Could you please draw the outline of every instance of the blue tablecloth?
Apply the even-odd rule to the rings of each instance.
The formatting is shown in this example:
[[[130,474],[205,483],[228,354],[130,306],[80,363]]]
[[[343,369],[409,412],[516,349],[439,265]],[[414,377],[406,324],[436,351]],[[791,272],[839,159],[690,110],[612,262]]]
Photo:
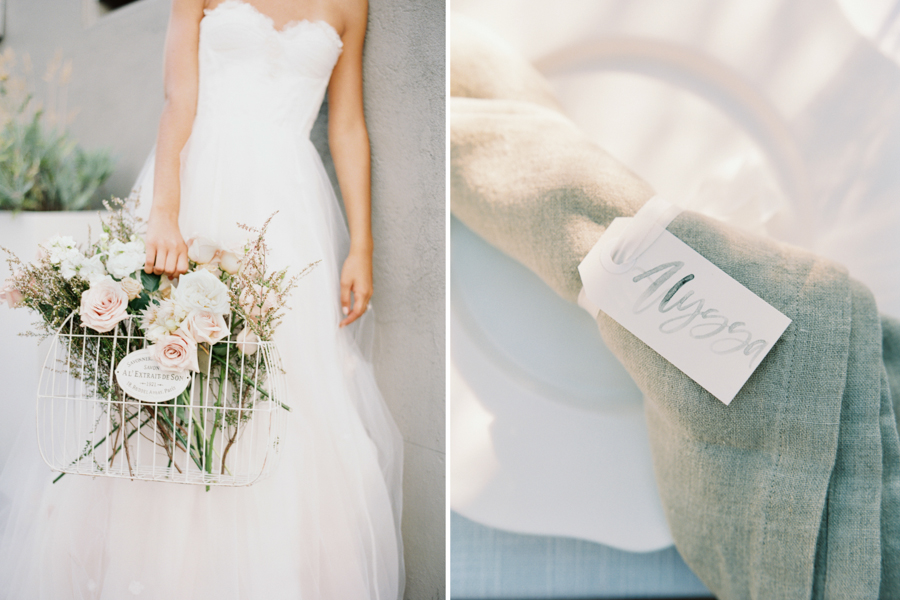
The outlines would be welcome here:
[[[456,513],[451,513],[451,584],[450,597],[454,599],[527,598],[662,598],[707,597],[710,593],[685,564],[674,547],[651,553],[631,553],[576,539],[515,534],[480,525]]]

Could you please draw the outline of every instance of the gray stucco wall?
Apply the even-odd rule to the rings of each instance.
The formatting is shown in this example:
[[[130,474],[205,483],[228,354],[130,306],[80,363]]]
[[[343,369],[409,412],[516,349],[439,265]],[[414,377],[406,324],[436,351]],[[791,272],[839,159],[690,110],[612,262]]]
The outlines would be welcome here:
[[[445,8],[443,0],[370,0],[370,15],[365,57],[365,99],[373,162],[373,230],[375,241],[376,377],[405,439],[404,509],[403,524],[407,570],[407,599],[436,599],[445,598],[445,350]],[[69,129],[75,139],[88,148],[109,147],[118,159],[116,171],[104,190],[106,194],[127,195],[155,140],[162,103],[162,54],[170,0],[143,0],[103,15],[94,0],[6,0],[6,34],[0,47],[29,53],[39,77],[56,50],[74,62],[67,103],[79,111]],[[322,114],[312,136],[331,169],[324,126],[327,115]]]

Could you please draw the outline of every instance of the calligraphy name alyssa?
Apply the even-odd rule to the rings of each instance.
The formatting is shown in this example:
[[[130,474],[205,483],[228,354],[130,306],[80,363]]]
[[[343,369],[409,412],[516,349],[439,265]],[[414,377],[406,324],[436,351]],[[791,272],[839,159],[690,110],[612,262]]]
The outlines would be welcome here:
[[[684,276],[666,289],[665,285],[685,266],[683,261],[676,261],[661,264],[633,277],[635,284],[646,279],[651,284],[637,299],[632,310],[637,315],[649,309],[656,303],[659,313],[666,314],[676,309],[675,316],[664,321],[659,325],[659,331],[668,335],[684,330],[692,338],[700,340],[711,340],[708,349],[716,354],[728,354],[742,351],[744,355],[750,358],[749,367],[753,368],[755,362],[763,355],[768,342],[762,339],[753,339],[753,334],[742,321],[732,321],[717,308],[706,308],[706,301],[702,298],[693,298],[695,291],[686,288],[695,278],[694,273]]]

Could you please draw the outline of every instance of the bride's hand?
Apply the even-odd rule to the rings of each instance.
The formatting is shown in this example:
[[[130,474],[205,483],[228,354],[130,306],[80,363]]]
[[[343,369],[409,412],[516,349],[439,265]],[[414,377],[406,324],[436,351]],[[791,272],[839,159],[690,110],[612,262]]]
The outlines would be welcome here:
[[[365,253],[351,253],[345,260],[341,274],[341,304],[345,318],[340,322],[340,327],[344,327],[357,319],[367,310],[369,301],[372,295],[373,286],[372,281],[372,261],[371,254]],[[352,293],[352,306],[351,303],[351,291]]]
[[[171,279],[187,272],[188,268],[188,249],[179,230],[177,217],[174,217],[151,213],[148,223],[148,230],[145,239],[146,255],[144,271],[148,273],[164,274]]]

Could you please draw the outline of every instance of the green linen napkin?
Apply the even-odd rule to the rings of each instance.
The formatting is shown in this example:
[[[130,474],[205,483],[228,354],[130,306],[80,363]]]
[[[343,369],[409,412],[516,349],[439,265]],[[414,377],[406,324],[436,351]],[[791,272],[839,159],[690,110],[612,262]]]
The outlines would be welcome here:
[[[676,544],[688,564],[719,599],[900,598],[900,446],[895,415],[900,391],[900,323],[879,316],[870,291],[847,276],[845,268],[800,249],[745,233],[698,214],[684,212],[669,225],[668,230],[788,317],[792,324],[728,407],[719,401],[602,312],[596,321],[603,337],[645,394],[645,409],[660,494]],[[531,269],[564,298],[574,302],[581,287],[577,266],[614,217],[632,215],[654,194],[649,185],[595,145],[563,115],[541,75],[487,33],[469,22],[453,19],[451,42],[451,147],[452,213],[478,234]]]

